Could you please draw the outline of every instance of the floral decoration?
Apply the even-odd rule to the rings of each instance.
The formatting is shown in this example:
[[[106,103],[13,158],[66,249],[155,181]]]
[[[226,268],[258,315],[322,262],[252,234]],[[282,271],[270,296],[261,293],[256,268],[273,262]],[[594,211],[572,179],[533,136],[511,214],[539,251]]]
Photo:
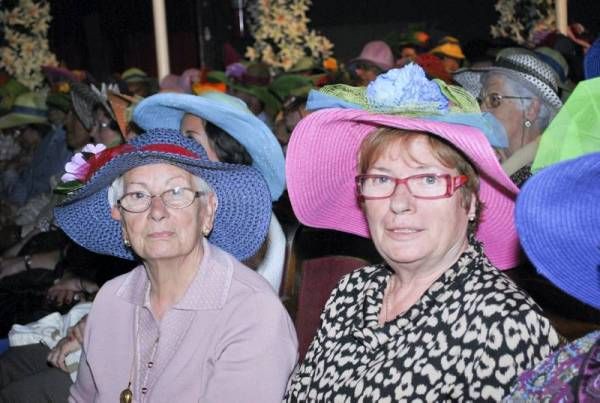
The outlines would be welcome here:
[[[302,58],[308,56],[317,60],[322,60],[331,56],[333,45],[327,38],[308,28],[309,19],[306,14],[311,4],[311,0],[253,0],[248,6],[251,22],[250,26],[255,40],[254,45],[246,49],[246,57],[252,61],[261,61],[267,64],[276,71],[287,71]]]
[[[434,81],[427,78],[423,69],[417,64],[412,63],[402,68],[389,70],[387,73],[381,74],[373,81],[368,86],[366,90],[366,98],[370,105],[376,108],[392,109],[401,106],[417,104],[436,104],[439,110],[447,110],[449,106],[448,100],[442,93],[438,84]]]
[[[88,173],[90,165],[87,161],[90,157],[104,151],[107,147],[103,144],[87,144],[82,150],[74,155],[70,161],[65,166],[66,173],[61,177],[62,182],[79,181],[84,181]]]
[[[15,5],[11,7],[5,3],[0,12],[0,25],[4,31],[4,41],[0,46],[0,66],[31,90],[39,89],[45,80],[40,66],[58,64],[55,55],[50,51],[47,36],[48,27],[52,18],[50,14],[50,3],[46,0],[15,0]]]
[[[497,0],[495,8],[500,15],[498,22],[492,26],[490,32],[493,37],[509,38],[521,45],[534,45],[539,39],[540,32],[546,31],[555,27],[556,19],[554,4],[556,0]]]

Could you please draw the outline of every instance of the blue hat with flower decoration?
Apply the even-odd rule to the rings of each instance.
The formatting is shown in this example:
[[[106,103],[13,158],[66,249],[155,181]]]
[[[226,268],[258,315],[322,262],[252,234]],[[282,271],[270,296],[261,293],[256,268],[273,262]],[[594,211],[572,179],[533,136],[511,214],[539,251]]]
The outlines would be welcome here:
[[[123,243],[120,223],[112,218],[107,189],[115,179],[135,167],[152,164],[167,163],[181,168],[201,178],[211,186],[218,200],[213,228],[207,240],[240,260],[244,260],[254,255],[266,237],[271,216],[271,201],[268,187],[259,172],[248,166],[210,161],[202,147],[191,139],[187,138],[177,131],[165,129],[153,129],[138,136],[129,143],[108,149],[99,146],[85,148],[83,154],[76,154],[67,167],[68,175],[62,176],[67,182],[60,189],[68,192],[68,197],[54,209],[56,221],[69,237],[85,248],[98,253],[111,255],[127,259],[134,259],[134,252]]]
[[[396,115],[419,117],[454,124],[460,124],[476,128],[482,131],[492,146],[505,149],[508,145],[508,137],[502,124],[491,113],[482,113],[476,99],[467,91],[461,87],[447,84],[443,81],[437,79],[429,80],[422,67],[417,64],[412,63],[402,68],[394,69],[380,75],[366,87],[354,87],[342,84],[326,86],[318,90],[312,90],[309,94],[306,106],[308,110],[316,110],[328,108],[361,109],[372,112]]]
[[[269,128],[249,110],[242,100],[222,93],[214,92],[207,92],[199,96],[186,94],[170,93],[163,93],[154,95],[143,100],[135,107],[132,120],[144,130],[160,127],[179,130],[183,116],[188,113],[197,116],[218,126],[244,146],[252,158],[254,167],[263,175],[270,189],[272,200],[277,200],[283,192],[285,185],[284,165],[285,165],[283,152],[276,138]]]

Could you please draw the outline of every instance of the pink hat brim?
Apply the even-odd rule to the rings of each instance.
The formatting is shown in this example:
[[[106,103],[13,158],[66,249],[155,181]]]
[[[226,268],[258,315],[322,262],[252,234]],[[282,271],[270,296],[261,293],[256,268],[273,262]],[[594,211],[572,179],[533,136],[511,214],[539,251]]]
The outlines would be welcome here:
[[[302,223],[309,226],[337,230],[365,237],[370,237],[367,222],[356,197],[354,179],[357,173],[358,151],[363,139],[376,128],[383,126],[427,132],[445,139],[462,151],[475,165],[480,176],[479,198],[485,204],[476,237],[483,244],[486,255],[496,267],[503,270],[515,267],[519,261],[519,244],[514,219],[515,200],[519,190],[502,169],[491,146],[483,133],[472,127],[407,117],[374,114],[367,111],[335,108],[316,111],[300,121],[294,130],[287,148],[286,171],[288,192],[294,212]]]

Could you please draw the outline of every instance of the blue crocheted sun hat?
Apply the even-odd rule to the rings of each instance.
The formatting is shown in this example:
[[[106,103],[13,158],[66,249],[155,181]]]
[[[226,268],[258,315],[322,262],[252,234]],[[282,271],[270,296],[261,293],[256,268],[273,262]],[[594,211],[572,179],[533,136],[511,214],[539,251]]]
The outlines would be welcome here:
[[[283,192],[285,185],[285,176],[284,171],[285,163],[282,149],[274,135],[268,127],[249,110],[244,102],[237,98],[222,93],[208,92],[199,96],[186,94],[172,93],[162,93],[151,96],[140,102],[135,108],[133,114],[133,121],[143,129],[147,130],[159,127],[179,130],[182,118],[187,113],[197,116],[218,126],[244,146],[253,160],[253,165],[264,177],[269,187],[273,201],[277,200]]]
[[[522,188],[516,204],[516,223],[521,245],[538,272],[547,278],[558,287],[575,298],[600,310],[600,216],[598,209],[600,198],[600,151],[585,156],[555,164],[543,169],[531,177]]]
[[[179,167],[205,180],[215,192],[218,202],[213,228],[208,240],[242,261],[254,255],[266,237],[271,216],[271,200],[269,190],[261,174],[253,167],[210,161],[202,147],[191,139],[187,138],[177,131],[165,129],[153,129],[138,136],[129,143],[97,154],[89,164],[94,167],[84,185],[70,194],[54,211],[57,223],[71,239],[85,248],[98,253],[111,255],[131,260],[135,258],[130,248],[125,247],[122,239],[121,224],[112,218],[108,197],[108,188],[115,179],[127,171],[139,166],[160,163],[168,163]]]

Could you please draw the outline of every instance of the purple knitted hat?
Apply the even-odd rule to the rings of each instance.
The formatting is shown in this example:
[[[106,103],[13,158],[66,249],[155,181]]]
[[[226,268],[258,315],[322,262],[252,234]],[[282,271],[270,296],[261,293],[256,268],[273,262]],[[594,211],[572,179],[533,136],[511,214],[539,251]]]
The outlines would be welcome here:
[[[129,143],[113,149],[108,149],[94,157],[93,167],[84,186],[71,194],[54,211],[58,225],[77,243],[85,248],[101,254],[106,254],[128,259],[135,259],[132,251],[123,244],[120,223],[112,218],[108,197],[108,188],[117,177],[138,166],[160,163],[168,163],[179,167],[205,180],[215,192],[218,202],[213,229],[207,240],[241,260],[251,257],[258,250],[266,236],[271,216],[271,201],[269,189],[261,174],[252,167],[210,161],[201,145],[174,130],[153,129],[138,136]]]

